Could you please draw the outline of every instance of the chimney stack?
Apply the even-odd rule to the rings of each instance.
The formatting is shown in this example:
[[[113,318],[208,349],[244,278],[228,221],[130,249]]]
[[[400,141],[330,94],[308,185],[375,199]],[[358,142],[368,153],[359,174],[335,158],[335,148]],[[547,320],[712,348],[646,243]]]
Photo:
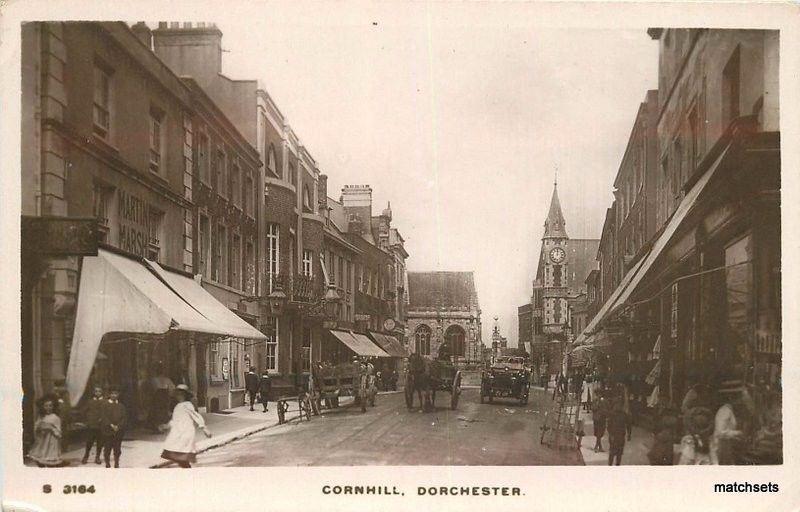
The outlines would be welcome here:
[[[197,23],[159,22],[157,29],[152,32],[153,42],[153,48],[158,57],[176,73],[180,76],[186,75],[194,77],[202,84],[221,73],[222,51],[221,45],[222,33],[214,23],[201,22]]]
[[[149,49],[152,51],[153,49],[152,32],[145,22],[141,21],[131,27],[131,29],[139,40]]]

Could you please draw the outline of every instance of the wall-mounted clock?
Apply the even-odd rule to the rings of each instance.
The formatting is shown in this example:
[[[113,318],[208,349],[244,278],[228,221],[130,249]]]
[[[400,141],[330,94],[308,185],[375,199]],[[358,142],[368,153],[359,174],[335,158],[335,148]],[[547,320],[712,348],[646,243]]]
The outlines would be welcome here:
[[[559,247],[554,247],[550,252],[550,260],[554,263],[558,264],[564,261],[566,254],[563,249]]]

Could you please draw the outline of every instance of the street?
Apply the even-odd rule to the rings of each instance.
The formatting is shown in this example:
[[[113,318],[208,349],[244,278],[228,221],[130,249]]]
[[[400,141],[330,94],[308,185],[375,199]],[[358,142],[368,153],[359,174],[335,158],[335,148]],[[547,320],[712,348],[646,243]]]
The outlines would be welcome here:
[[[480,404],[478,389],[464,389],[456,411],[449,410],[449,394],[437,394],[436,412],[421,413],[418,407],[408,412],[402,392],[379,395],[376,406],[362,414],[357,407],[348,406],[302,422],[296,420],[198,455],[198,466],[325,466],[348,465],[572,465],[582,463],[577,451],[556,451],[539,444],[540,428],[544,420],[544,413],[552,403],[542,390],[531,390],[529,405],[519,406],[516,401],[499,399],[493,404]]]

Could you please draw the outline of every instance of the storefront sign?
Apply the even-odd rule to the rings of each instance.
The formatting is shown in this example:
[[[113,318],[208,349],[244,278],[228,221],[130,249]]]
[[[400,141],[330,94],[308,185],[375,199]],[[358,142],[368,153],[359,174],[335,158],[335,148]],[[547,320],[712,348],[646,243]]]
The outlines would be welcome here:
[[[355,314],[355,320],[358,321],[370,321],[371,319],[371,315],[365,314]]]
[[[139,198],[123,190],[119,190],[118,195],[118,231],[119,235],[118,244],[120,249],[143,257],[147,256],[146,252],[149,241],[150,226],[152,206]]]

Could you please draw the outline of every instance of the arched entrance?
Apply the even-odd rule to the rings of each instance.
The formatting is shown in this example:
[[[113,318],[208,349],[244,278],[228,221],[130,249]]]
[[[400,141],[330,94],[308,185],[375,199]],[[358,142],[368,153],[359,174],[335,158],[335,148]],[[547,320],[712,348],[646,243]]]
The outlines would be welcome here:
[[[444,337],[452,355],[458,357],[466,357],[466,334],[463,328],[457,325],[450,325],[445,332]]]

